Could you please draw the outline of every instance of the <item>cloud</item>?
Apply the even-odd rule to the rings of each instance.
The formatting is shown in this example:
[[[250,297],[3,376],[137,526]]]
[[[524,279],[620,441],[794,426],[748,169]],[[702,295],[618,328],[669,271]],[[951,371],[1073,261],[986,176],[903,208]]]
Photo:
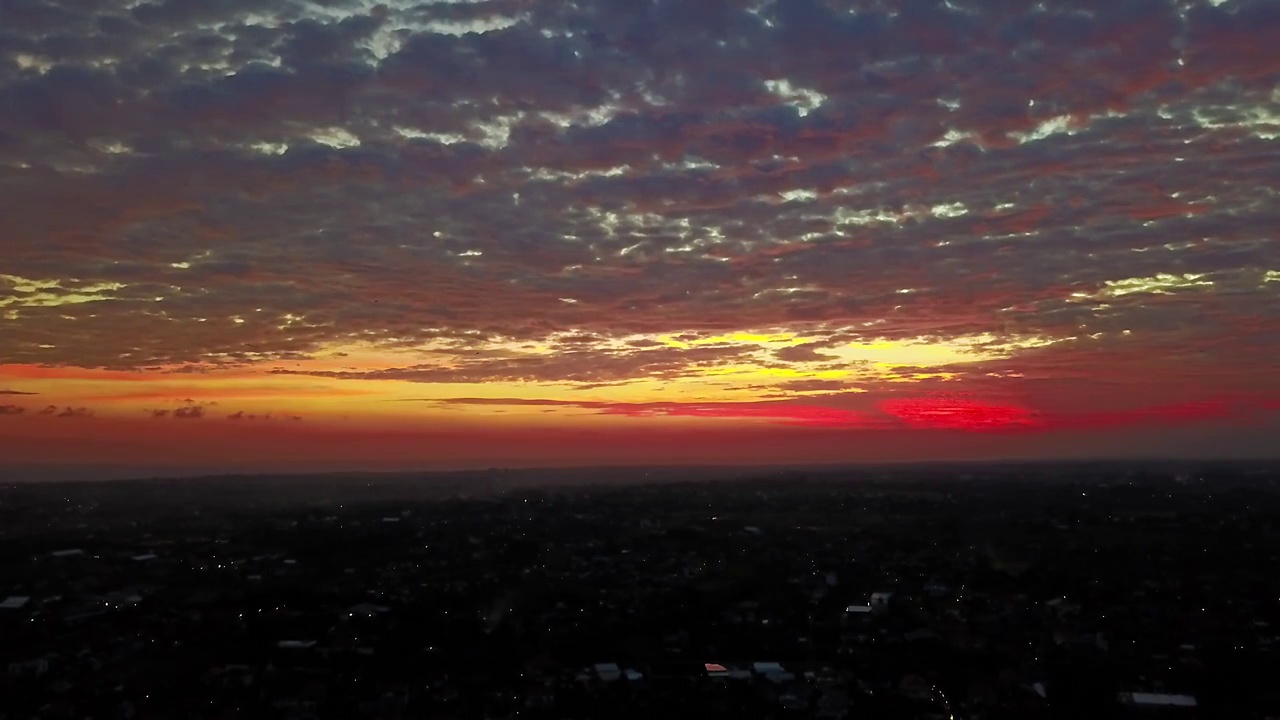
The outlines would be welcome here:
[[[787,362],[813,362],[830,361],[836,358],[831,355],[819,352],[815,346],[819,344],[807,344],[778,349],[774,353],[775,357],[779,360]]]
[[[94,411],[88,408],[67,406],[63,407],[49,405],[42,409],[38,414],[42,416],[47,416],[59,418],[86,418],[94,416]]]
[[[960,393],[937,392],[928,394],[870,395],[845,390],[798,399],[745,402],[657,402],[639,403],[503,397],[467,397],[409,400],[447,407],[574,409],[605,415],[637,417],[698,418],[737,420],[761,420],[778,424],[837,429],[892,430],[904,427],[935,430],[1049,432],[1149,425],[1191,425],[1219,420],[1253,423],[1280,407],[1278,401],[1264,397],[1226,396],[1159,405],[1139,405],[1104,411],[1076,410],[1039,410],[1014,402],[980,398]]]
[[[336,380],[435,383],[568,383],[603,390],[636,381],[676,383],[735,368],[845,372],[848,378],[772,376],[760,399],[927,380],[941,370],[856,364],[841,347],[912,341],[954,349],[965,338],[1054,343],[1011,345],[1006,358],[944,369],[959,393],[1017,386],[1047,403],[1012,397],[1006,407],[889,405],[897,423],[1019,426],[1085,397],[1101,404],[1125,386],[1152,406],[1190,381],[1199,396],[1275,383],[1280,292],[1274,230],[1280,223],[1274,150],[1279,114],[1276,5],[1265,0],[1048,3],[917,2],[898,7],[850,0],[535,3],[511,0],[459,3],[95,2],[73,11],[61,0],[27,0],[0,9],[0,205],[7,229],[0,287],[1,365],[104,368],[205,376],[228,367]],[[660,338],[791,332],[796,342],[673,346]],[[345,366],[329,361],[357,348],[395,358]]]
[[[866,415],[846,409],[780,402],[686,403],[669,402],[635,403],[516,398],[448,398],[423,401],[446,406],[532,407],[586,409],[600,414],[634,417],[671,417],[748,420],[755,419],[802,426],[841,428],[868,427],[871,423]]]
[[[0,415],[19,415],[25,413],[25,407],[8,404],[6,405],[0,405]]]
[[[1274,414],[1272,404],[1259,398],[1232,398],[1226,397],[1111,411],[1078,413],[1053,419],[1058,427],[1087,429],[1106,428],[1116,428],[1138,425],[1158,427],[1162,426],[1192,424],[1223,420],[1254,421],[1264,414]]]
[[[38,393],[18,391],[14,390],[10,390],[0,389],[0,395],[20,395],[24,396],[37,395]]]
[[[205,417],[205,409],[220,404],[216,401],[197,401],[190,398],[183,400],[181,405],[175,408],[167,408],[149,409],[144,411],[153,418],[158,419],[170,418],[180,420],[197,420]],[[149,393],[142,393],[141,397],[148,397]]]
[[[200,405],[189,405],[173,410],[172,417],[179,419],[199,419],[204,417],[204,407]]]
[[[763,403],[655,403],[640,405],[614,404],[603,409],[603,414],[648,417],[653,416],[734,419],[758,419],[790,425],[832,428],[865,428],[873,425],[873,421],[865,414],[843,409],[799,404]]]
[[[227,416],[226,419],[233,421],[270,421],[274,420],[293,421],[301,421],[303,418],[299,415],[284,414],[284,415],[269,413],[263,414],[247,413],[243,411],[238,411]]]
[[[934,396],[887,400],[880,404],[880,410],[912,426],[924,428],[974,430],[1006,429],[1012,427],[1032,427],[1041,423],[1031,410],[1022,407],[991,404],[961,397]]]
[[[504,351],[462,354],[446,362],[372,370],[301,371],[279,368],[270,371],[278,375],[303,375],[351,380],[379,380],[427,383],[453,382],[474,383],[506,381],[511,382],[559,382],[578,383],[588,386],[622,382],[643,378],[668,380],[699,375],[708,369],[724,366],[749,357],[756,348],[720,344],[691,348],[669,347],[622,348],[583,348],[575,341],[554,343],[555,352],[535,351]]]
[[[175,2],[134,7],[105,1],[74,20],[51,0],[6,13],[9,65],[0,81],[5,174],[35,170],[5,205],[18,229],[8,253],[14,277],[41,282],[77,277],[79,285],[12,291],[4,362],[67,362],[117,367],[190,362],[242,364],[285,360],[353,339],[427,341],[481,331],[534,340],[558,329],[587,327],[607,334],[885,320],[878,332],[891,336],[948,328],[963,333],[997,326],[1065,332],[1078,319],[1051,312],[1057,284],[1094,294],[1125,278],[1249,269],[1267,253],[1231,250],[1277,219],[1255,190],[1277,180],[1260,158],[1266,130],[1248,119],[1276,109],[1263,78],[1274,63],[1242,49],[1268,39],[1273,15],[1262,2],[1093,4],[1087,14],[1015,3],[848,13],[841,3],[789,2],[758,9],[733,1],[699,6],[665,0],[635,11],[607,1],[552,7],[513,2],[389,4],[376,11],[273,8],[267,21],[259,3],[237,2],[194,12]],[[1199,301],[1218,316],[1242,312],[1244,297],[1214,294]],[[1169,238],[1211,238],[1201,253],[1162,249]],[[74,338],[53,343],[55,316],[77,317]],[[1126,303],[1111,313],[1140,326],[1144,315]],[[1228,185],[1216,170],[1226,158],[1241,175]],[[70,266],[49,264],[46,238]],[[998,249],[1003,273],[991,274],[990,248]],[[456,22],[488,31],[455,35]],[[857,62],[829,62],[854,48]],[[1082,81],[1059,82],[1068,65]]]

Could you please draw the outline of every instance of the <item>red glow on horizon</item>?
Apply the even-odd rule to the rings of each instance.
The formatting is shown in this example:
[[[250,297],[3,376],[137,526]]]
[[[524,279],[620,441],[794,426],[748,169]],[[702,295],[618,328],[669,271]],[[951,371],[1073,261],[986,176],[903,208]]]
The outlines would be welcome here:
[[[1241,412],[1252,407],[1267,409],[1266,403],[1235,402],[1225,399],[1211,399],[1125,410],[1082,414],[1054,424],[1084,428],[1093,428],[1147,424],[1172,424],[1191,423],[1214,419],[1221,420],[1239,416],[1243,417]]]
[[[965,399],[942,397],[925,397],[886,401],[879,404],[881,410],[915,427],[924,428],[969,430],[973,431],[1034,426],[1038,424],[1029,409],[1016,406],[986,404]]]

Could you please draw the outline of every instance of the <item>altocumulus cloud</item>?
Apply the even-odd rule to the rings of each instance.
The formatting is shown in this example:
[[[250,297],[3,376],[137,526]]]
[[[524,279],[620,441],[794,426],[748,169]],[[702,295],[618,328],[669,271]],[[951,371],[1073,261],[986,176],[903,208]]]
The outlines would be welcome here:
[[[1163,359],[1140,376],[1171,387],[1187,375],[1218,383],[1275,370],[1280,310],[1276,239],[1280,54],[1257,51],[1280,44],[1280,6],[1268,0],[910,2],[894,8],[867,0],[698,0],[449,3],[238,0],[226,3],[31,0],[0,7],[0,203],[6,221],[5,274],[0,279],[1,363],[46,363],[115,368],[282,363],[349,341],[451,348],[460,359],[478,338],[562,345],[562,358],[491,358],[383,371],[381,377],[430,381],[534,380],[609,383],[633,377],[677,377],[690,365],[734,363],[733,349],[615,347],[621,337],[783,327],[819,344],[837,338],[1053,337],[1064,342],[1018,356],[1017,371],[1034,378],[1111,383],[1134,377],[1132,358]],[[777,352],[779,363],[820,361],[817,345]],[[578,344],[549,340],[569,332],[588,339]],[[975,378],[1013,371],[990,363]],[[375,377],[360,369],[334,377]]]

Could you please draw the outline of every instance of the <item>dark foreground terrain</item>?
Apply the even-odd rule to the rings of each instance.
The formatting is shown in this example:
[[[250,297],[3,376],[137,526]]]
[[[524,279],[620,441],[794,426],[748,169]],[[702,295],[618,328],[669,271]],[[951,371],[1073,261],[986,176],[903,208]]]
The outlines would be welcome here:
[[[1265,466],[1073,465],[818,471],[732,481],[619,484],[603,469],[598,487],[542,488],[517,472],[428,477],[239,478],[62,485],[16,484],[0,489],[0,719],[31,718],[854,718],[1280,718],[1280,473]]]

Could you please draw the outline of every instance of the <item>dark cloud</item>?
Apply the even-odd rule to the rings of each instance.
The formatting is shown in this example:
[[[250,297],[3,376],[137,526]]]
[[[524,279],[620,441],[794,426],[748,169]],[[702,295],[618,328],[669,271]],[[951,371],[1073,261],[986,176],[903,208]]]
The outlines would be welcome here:
[[[0,415],[19,415],[25,413],[25,407],[8,404],[4,405],[0,405]]]
[[[37,414],[59,418],[86,418],[91,417],[95,414],[93,410],[85,407],[70,407],[72,406],[60,407],[51,405],[45,407]]]
[[[1279,13],[1268,0],[1134,0],[879,3],[856,0],[743,0],[391,2],[373,9],[354,3],[170,0],[159,2],[21,0],[0,5],[0,216],[6,217],[0,362],[203,373],[213,366],[261,365],[282,374],[323,348],[356,343],[432,349],[394,369],[323,370],[324,377],[428,382],[555,381],[600,388],[638,378],[671,380],[758,358],[736,347],[669,347],[651,336],[673,333],[700,339],[738,330],[790,329],[812,342],[771,352],[778,365],[823,362],[840,343],[903,338],[1073,338],[957,373],[963,383],[994,389],[1002,376],[1055,383],[1058,396],[1130,382],[1219,389],[1277,375],[1280,294],[1276,149]],[[541,343],[555,352],[491,352],[500,344]],[[818,381],[801,381],[778,392],[839,391]],[[168,417],[199,417],[199,405],[168,411]]]
[[[774,356],[779,360],[786,362],[814,362],[829,361],[833,359],[831,355],[819,352],[815,346],[817,344],[807,344],[784,348],[774,351]]]
[[[179,407],[150,409],[144,411],[153,418],[158,419],[169,418],[183,420],[201,419],[205,417],[205,411],[209,408],[217,406],[219,403],[215,401],[199,401],[189,398],[181,401],[182,403]]]
[[[18,391],[14,390],[8,390],[0,389],[0,395],[19,395],[26,396],[37,395],[38,393]]]
[[[172,416],[177,419],[200,419],[204,417],[204,407],[201,405],[189,405],[173,410]]]
[[[268,413],[263,414],[247,413],[243,411],[238,411],[226,416],[226,419],[233,421],[256,421],[260,420],[265,421],[279,420],[294,421],[301,421],[303,418],[299,415],[291,415],[287,414],[283,415]]]

